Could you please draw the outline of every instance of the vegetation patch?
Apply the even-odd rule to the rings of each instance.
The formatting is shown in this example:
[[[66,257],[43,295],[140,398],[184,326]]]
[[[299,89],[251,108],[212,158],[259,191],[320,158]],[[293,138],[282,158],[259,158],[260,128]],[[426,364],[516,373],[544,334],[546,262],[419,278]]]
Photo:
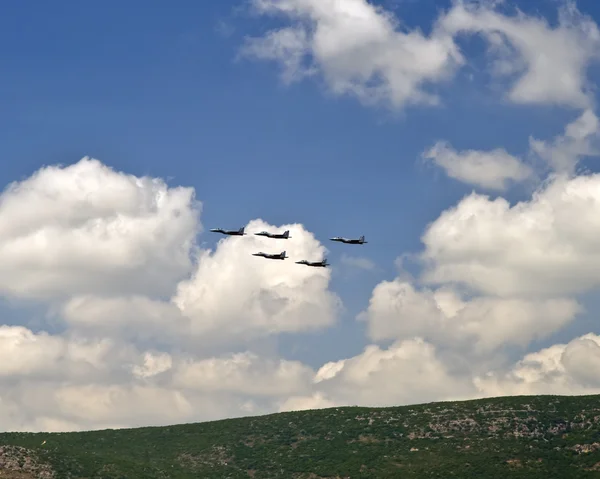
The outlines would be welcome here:
[[[140,478],[271,479],[352,479],[421,478],[479,478],[483,477],[561,479],[582,479],[600,477],[600,396],[523,396],[385,408],[347,407],[285,413],[176,426],[66,433],[0,433],[0,478],[29,479],[33,478],[106,479]]]

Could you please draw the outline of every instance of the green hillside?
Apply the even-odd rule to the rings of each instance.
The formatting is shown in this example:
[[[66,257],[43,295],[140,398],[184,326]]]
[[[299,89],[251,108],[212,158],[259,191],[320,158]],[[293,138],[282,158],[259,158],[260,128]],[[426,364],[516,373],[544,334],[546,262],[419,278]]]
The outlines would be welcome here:
[[[529,396],[440,403],[388,408],[347,407],[288,413],[185,425],[76,433],[0,433],[0,478],[241,478],[283,478],[287,479],[354,478],[585,478],[600,477],[600,396],[561,397],[557,396]]]

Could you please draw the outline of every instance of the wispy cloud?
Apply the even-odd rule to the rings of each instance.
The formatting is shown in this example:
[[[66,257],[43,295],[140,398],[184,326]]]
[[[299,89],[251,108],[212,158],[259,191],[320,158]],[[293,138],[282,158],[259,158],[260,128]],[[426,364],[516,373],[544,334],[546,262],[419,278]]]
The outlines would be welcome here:
[[[350,255],[343,254],[341,258],[341,262],[345,265],[354,268],[372,271],[376,270],[377,268],[374,262],[366,258],[362,257],[348,256]]]

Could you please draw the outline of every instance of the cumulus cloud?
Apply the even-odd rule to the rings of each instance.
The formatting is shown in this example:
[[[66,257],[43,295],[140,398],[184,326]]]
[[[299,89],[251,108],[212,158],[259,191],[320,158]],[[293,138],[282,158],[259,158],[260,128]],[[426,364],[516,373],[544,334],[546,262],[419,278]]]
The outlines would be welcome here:
[[[52,166],[42,168],[26,180],[10,184],[0,195],[0,294],[25,299],[62,299],[75,294],[139,294],[159,296],[170,294],[177,283],[191,272],[193,265],[191,257],[196,234],[200,231],[199,214],[202,205],[195,200],[193,188],[168,188],[164,181],[146,177],[140,178],[115,171],[94,159],[84,158],[77,163],[66,167]]]
[[[341,305],[339,298],[328,290],[331,272],[328,268],[306,268],[294,263],[300,259],[319,260],[325,255],[325,249],[313,235],[298,224],[282,225],[276,228],[260,220],[252,220],[246,227],[247,237],[231,237],[221,240],[214,252],[205,251],[200,255],[197,268],[190,279],[180,283],[173,301],[186,317],[191,318],[191,333],[198,336],[222,330],[229,337],[253,335],[257,332],[269,333],[307,331],[332,325]],[[252,234],[256,232],[275,229],[289,230],[293,240],[288,240],[284,243]],[[268,260],[251,254],[259,251],[280,253],[285,249],[289,258],[283,261]]]
[[[600,59],[600,31],[593,19],[579,12],[573,1],[565,1],[560,7],[558,13],[558,25],[552,27],[546,19],[526,15],[520,12],[513,16],[502,15],[490,2],[473,2],[457,1],[451,9],[441,20],[441,25],[445,31],[454,36],[463,33],[468,34],[481,33],[490,45],[489,53],[496,56],[492,70],[495,75],[517,77],[507,96],[511,101],[524,104],[553,104],[578,108],[591,107],[590,86],[586,76],[586,71],[591,62]]]
[[[173,380],[174,386],[212,392],[234,392],[241,395],[260,396],[285,396],[304,392],[310,384],[314,371],[310,368],[297,361],[277,360],[262,358],[253,353],[246,352],[230,355],[226,357],[205,359],[200,361],[189,359],[182,361]]]
[[[97,340],[88,338],[51,335],[45,332],[34,333],[25,327],[1,325],[0,330],[0,344],[2,348],[2,365],[0,369],[0,379],[9,379],[24,376],[29,378],[61,380],[67,378],[85,378],[90,372],[95,371],[97,379],[111,375],[111,365],[115,365],[120,361],[127,363],[135,357],[134,350],[126,345],[106,339]]]
[[[464,61],[451,37],[436,27],[429,37],[417,29],[404,33],[391,13],[364,0],[350,0],[343,2],[332,0],[252,0],[253,9],[260,14],[285,16],[292,25],[270,31],[261,37],[248,39],[242,50],[243,55],[265,60],[273,60],[282,64],[284,81],[288,82],[319,74],[334,95],[351,94],[367,104],[389,103],[398,107],[407,104],[436,104],[439,100],[435,94],[426,90],[425,86],[450,78],[454,72]]]
[[[308,76],[321,78],[333,93],[354,95],[366,104],[436,104],[440,99],[428,87],[451,77],[465,61],[453,40],[461,33],[483,33],[496,57],[494,73],[516,76],[508,97],[518,103],[553,103],[587,109],[561,135],[549,143],[531,139],[531,150],[559,174],[553,176],[529,199],[516,204],[473,193],[442,213],[424,232],[423,271],[419,282],[400,277],[377,285],[361,318],[367,321],[369,338],[373,343],[356,356],[329,362],[316,369],[249,345],[281,333],[313,331],[335,324],[341,300],[329,289],[331,270],[294,265],[296,259],[321,259],[327,251],[302,224],[271,225],[258,218],[246,224],[247,237],[223,237],[211,251],[198,247],[201,207],[193,188],[167,186],[161,179],[126,175],[87,157],[74,165],[46,167],[5,189],[0,196],[0,296],[46,305],[56,327],[53,333],[6,325],[0,327],[0,430],[66,430],[167,424],[288,410],[355,404],[381,406],[499,394],[596,392],[599,387],[600,338],[591,334],[514,359],[490,360],[508,345],[523,348],[560,330],[583,310],[576,296],[599,286],[600,175],[571,177],[579,158],[595,153],[599,121],[591,109],[584,69],[597,57],[598,30],[595,24],[569,4],[561,10],[556,28],[534,17],[503,15],[489,6],[457,3],[434,24],[431,34],[403,29],[391,13],[364,0],[253,0],[255,12],[279,16],[291,23],[245,43],[244,54],[281,62],[287,83]],[[531,168],[502,149],[454,151],[447,143],[438,143],[425,154],[455,179],[497,191],[531,176]],[[272,240],[251,234],[263,230],[291,230],[291,241]],[[285,249],[290,259],[276,262],[252,256],[257,251],[278,253]],[[368,259],[342,256],[342,263],[371,270]]]
[[[88,294],[90,295],[75,295],[64,302],[58,310],[57,315],[66,325],[70,329],[85,335],[95,337],[118,337],[125,340],[143,343],[153,343],[160,341],[175,344],[191,332],[191,318],[185,316],[177,306],[170,301],[158,300],[143,296],[104,296]]]
[[[519,159],[511,155],[503,149],[499,148],[488,151],[468,150],[458,152],[446,142],[439,141],[422,154],[423,159],[430,160],[445,171],[449,177],[456,179],[462,182],[493,190],[503,191],[507,189],[509,182],[521,182],[533,174],[532,168],[524,163]]]
[[[582,308],[568,295],[595,286],[595,269],[589,264],[595,247],[596,190],[600,191],[600,175],[573,178],[557,176],[528,201],[511,207],[505,200],[472,194],[442,215],[424,232],[426,279],[443,284],[436,289],[419,288],[405,278],[382,282],[375,288],[368,308],[363,314],[371,341],[394,341],[387,349],[373,343],[355,357],[329,362],[316,371],[304,364],[244,348],[251,338],[321,328],[334,324],[340,301],[329,289],[330,270],[298,267],[293,260],[322,258],[326,251],[314,236],[298,224],[273,226],[256,219],[246,225],[247,236],[222,238],[213,250],[198,249],[191,234],[180,236],[192,256],[187,278],[172,281],[170,297],[153,297],[153,290],[117,290],[75,288],[69,297],[66,285],[61,296],[23,295],[17,297],[53,300],[55,314],[64,322],[65,332],[53,335],[16,326],[0,327],[0,344],[6,357],[0,370],[0,398],[6,411],[0,415],[0,427],[5,430],[74,430],[194,421],[289,410],[356,404],[380,406],[526,390],[515,384],[515,370],[492,368],[491,354],[509,344],[524,347],[563,328]],[[558,390],[577,383],[583,389],[594,386],[595,371],[582,367],[584,357],[593,358],[598,344],[587,341],[566,348],[558,364],[570,372],[563,381],[528,385],[531,391]],[[276,241],[251,234],[266,229],[291,230],[294,241]],[[252,256],[255,251],[277,252],[286,249],[289,260],[272,261]],[[101,163],[85,159],[80,163],[103,175],[107,170]],[[215,353],[215,345],[237,344],[238,352]],[[159,184],[129,176],[125,185]],[[463,265],[477,272],[479,263],[483,274],[461,274]],[[110,171],[106,188],[111,189],[110,178],[120,179],[124,175]],[[78,209],[78,224],[88,221],[85,210]],[[131,231],[121,239],[136,242],[139,237]],[[477,367],[467,364],[471,354],[478,355]],[[29,196],[39,195],[28,178]],[[459,285],[467,285],[477,294],[466,294]],[[577,274],[564,267],[566,257]],[[52,224],[39,209],[34,214]],[[27,227],[37,232],[36,224],[31,219]],[[107,279],[117,273],[105,268]],[[121,272],[127,265],[117,264],[114,269]],[[86,213],[96,219],[97,209]],[[15,297],[14,289],[3,293]],[[57,206],[45,199],[51,210]],[[541,264],[535,264],[537,250]]]
[[[4,406],[0,417],[0,429],[5,430],[73,430],[157,424],[203,420],[271,411],[285,398],[308,391],[315,371],[299,362],[258,356],[254,353],[246,352],[201,359],[186,354],[141,350],[125,342],[83,339],[67,335],[52,335],[43,332],[35,333],[25,328],[2,326],[0,330],[0,343],[4,356],[0,376],[0,400]]]
[[[1,326],[0,331],[0,341],[4,357],[0,378],[0,400],[11,414],[0,414],[0,429],[7,430],[47,429],[54,430],[75,430],[85,427],[111,427],[127,425],[131,419],[143,422],[169,419],[178,391],[162,391],[134,384],[132,370],[144,358],[137,349],[125,343],[106,339],[99,340],[67,335],[53,335],[43,332],[36,333],[19,326]],[[136,410],[136,400],[145,404]]]
[[[577,164],[583,156],[598,156],[600,152],[598,148],[598,142],[600,138],[600,123],[595,113],[591,110],[585,110],[578,118],[567,126],[563,135],[559,135],[551,142],[543,141],[530,137],[530,147],[533,153],[537,155],[545,161],[552,170],[561,173],[574,174]]]
[[[590,333],[574,339],[567,344],[558,344],[527,355],[508,372],[499,374],[493,372],[475,379],[475,383],[481,393],[489,396],[502,395],[559,394],[569,395],[578,394],[600,394],[600,337]]]
[[[362,353],[354,357],[325,364],[315,373],[313,389],[310,394],[291,397],[280,405],[281,411],[352,405],[387,406],[426,402],[433,400],[461,400],[470,398],[511,395],[548,394],[600,394],[600,336],[588,334],[575,339],[567,344],[557,344],[534,353],[527,354],[507,371],[502,368],[484,374],[472,376],[473,370],[458,371],[444,359],[434,345],[420,338],[396,341],[386,349],[373,345],[368,345]]]
[[[429,401],[431,398],[452,400],[466,397],[475,390],[468,377],[458,377],[452,374],[436,353],[435,347],[419,338],[394,342],[389,348],[383,349],[376,345],[368,345],[361,354],[351,358],[325,364],[315,375],[315,383],[316,391],[303,397],[295,397],[281,406],[281,410],[300,409],[308,409],[313,407],[353,405],[374,406],[387,406]]]
[[[173,365],[173,360],[171,355],[167,353],[155,353],[148,351],[146,351],[143,356],[143,362],[140,364],[133,365],[132,371],[133,375],[139,378],[149,378],[170,370]]]
[[[423,268],[417,280],[402,274],[393,281],[384,281],[375,287],[368,308],[356,317],[367,322],[369,338],[375,342],[424,340],[446,367],[448,378],[460,384],[459,390],[472,397],[518,394],[564,394],[597,392],[599,387],[596,355],[600,342],[596,335],[587,335],[568,344],[550,346],[537,353],[528,354],[510,370],[505,370],[517,348],[525,349],[534,341],[547,340],[586,311],[578,299],[584,293],[597,289],[600,284],[597,238],[600,213],[600,174],[573,175],[582,156],[597,154],[598,118],[588,108],[554,140],[547,142],[530,139],[531,152],[546,161],[553,172],[529,199],[512,204],[505,198],[472,193],[444,212],[427,227],[422,237],[424,250],[417,255]],[[457,179],[491,189],[504,190],[508,180],[522,180],[533,173],[531,169],[521,179],[517,174],[502,176],[508,169],[493,168],[496,154],[517,171],[521,162],[502,150],[457,152],[445,143],[438,143],[425,155]],[[324,383],[342,373],[345,360],[328,364],[318,371],[316,384]],[[445,399],[443,390],[430,393],[436,399]],[[479,166],[485,162],[489,168],[485,170]]]
[[[600,286],[600,252],[597,239],[600,232],[600,174],[572,178],[561,176],[555,178],[534,194],[531,200],[512,205],[504,198],[491,199],[486,196],[474,193],[464,198],[455,206],[443,212],[427,229],[422,238],[425,248],[421,255],[425,268],[423,279],[428,283],[454,283],[461,284],[481,294],[524,298],[579,294]]]
[[[10,327],[3,324],[0,328],[0,342],[2,354],[6,356],[0,367],[0,376],[9,377],[13,375],[43,373],[49,368],[54,368],[53,364],[66,352],[64,342],[60,339],[45,334],[37,336],[24,327]]]
[[[341,299],[328,289],[331,273],[330,269],[304,268],[295,264],[295,260],[321,258],[326,250],[302,225],[295,224],[278,227],[282,231],[289,229],[294,240],[283,242],[252,235],[256,231],[278,229],[260,220],[253,220],[246,225],[247,236],[226,238],[220,241],[214,251],[202,250],[198,253],[197,266],[188,279],[179,282],[173,295],[169,300],[157,300],[143,296],[124,296],[76,295],[65,302],[60,311],[60,316],[70,327],[87,334],[118,336],[136,342],[164,343],[184,345],[200,341],[205,345],[209,343],[238,342],[276,333],[317,330],[333,324],[341,309]],[[278,252],[285,249],[289,258],[283,261],[278,261],[252,256],[255,251]]]
[[[193,411],[193,406],[180,391],[169,388],[139,385],[108,385],[89,384],[85,385],[64,385],[51,392],[49,399],[57,405],[56,411],[69,420],[79,424],[87,422],[92,418],[95,424],[108,424],[112,427],[123,427],[128,424],[141,425],[150,425],[161,424],[184,420],[190,417]]]
[[[546,338],[569,323],[581,309],[576,301],[568,298],[538,300],[489,297],[477,297],[466,300],[451,287],[441,288],[434,291],[426,289],[419,291],[409,282],[398,279],[379,283],[373,292],[368,309],[359,317],[368,322],[368,333],[372,340],[406,339],[418,336],[442,345],[460,350],[463,355],[471,351],[477,354],[485,354],[504,346],[513,344],[525,348],[532,340]]]
[[[328,289],[331,270],[296,266],[295,259],[319,259],[327,250],[301,224],[271,225],[257,219],[246,225],[247,236],[222,238],[213,250],[199,249],[195,238],[202,229],[199,218],[201,207],[192,188],[170,188],[160,179],[141,178],[115,171],[93,159],[85,158],[73,165],[44,167],[23,181],[11,184],[0,196],[0,260],[4,261],[4,280],[0,274],[0,295],[25,301],[34,300],[47,307],[54,332],[35,331],[19,326],[0,325],[0,346],[5,358],[0,369],[0,397],[5,413],[0,414],[0,430],[66,430],[158,424],[203,420],[273,411],[286,398],[308,392],[315,371],[299,362],[283,360],[263,349],[258,352],[245,349],[255,339],[280,333],[313,330],[333,324],[342,302]],[[255,236],[254,231],[291,229],[293,240],[281,241]],[[256,251],[277,252],[286,249],[289,260],[273,261],[251,256]]]
[[[284,332],[295,332],[319,329],[333,324],[341,307],[341,300],[328,289],[331,273],[329,269],[305,268],[295,264],[296,260],[321,258],[327,250],[300,224],[276,226],[270,225],[261,220],[253,220],[246,227],[247,235],[243,237],[229,237],[221,240],[214,251],[195,248],[195,267],[189,270],[188,278],[172,284],[172,296],[162,299],[136,293],[130,285],[122,290],[116,289],[118,285],[100,286],[95,290],[83,290],[81,286],[72,288],[70,297],[65,298],[55,314],[70,328],[80,333],[100,337],[117,337],[138,343],[190,345],[200,339],[205,346],[209,343],[245,341],[256,337]],[[253,235],[256,231],[291,229],[293,240],[284,242]],[[133,269],[127,261],[135,262],[135,258],[125,257],[111,270],[104,264],[106,274],[110,279]],[[276,252],[287,250],[288,260],[274,261],[252,256],[257,251]],[[62,270],[51,271],[59,284],[70,285],[69,271],[65,271],[66,279],[61,276]],[[129,240],[135,244],[137,232],[121,238],[124,244]],[[94,221],[84,216],[84,211],[79,211],[81,222]],[[86,274],[85,264],[76,273],[81,275]],[[101,171],[104,167],[96,161],[93,166]],[[31,297],[31,288],[22,292]],[[169,258],[164,251],[164,261]],[[164,249],[162,243],[156,248]],[[132,223],[139,220],[131,217]],[[24,276],[31,276],[26,270]],[[93,277],[93,271],[87,271]],[[142,278],[138,282],[148,281]],[[180,240],[187,242],[187,237]]]

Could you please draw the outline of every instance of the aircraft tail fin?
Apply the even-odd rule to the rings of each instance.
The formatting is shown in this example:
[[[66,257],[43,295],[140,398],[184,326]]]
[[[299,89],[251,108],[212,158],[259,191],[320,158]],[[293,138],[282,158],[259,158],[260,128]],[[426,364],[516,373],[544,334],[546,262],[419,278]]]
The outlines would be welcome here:
[[[360,241],[364,242],[365,240],[365,236],[364,235],[359,237]]]
[[[287,238],[289,237],[289,232],[290,234],[289,230],[286,230],[283,234],[284,237]]]
[[[245,227],[241,227],[239,230],[239,233],[243,234],[245,231]]]
[[[286,251],[283,251],[281,254],[281,255],[284,259],[286,256]]]

